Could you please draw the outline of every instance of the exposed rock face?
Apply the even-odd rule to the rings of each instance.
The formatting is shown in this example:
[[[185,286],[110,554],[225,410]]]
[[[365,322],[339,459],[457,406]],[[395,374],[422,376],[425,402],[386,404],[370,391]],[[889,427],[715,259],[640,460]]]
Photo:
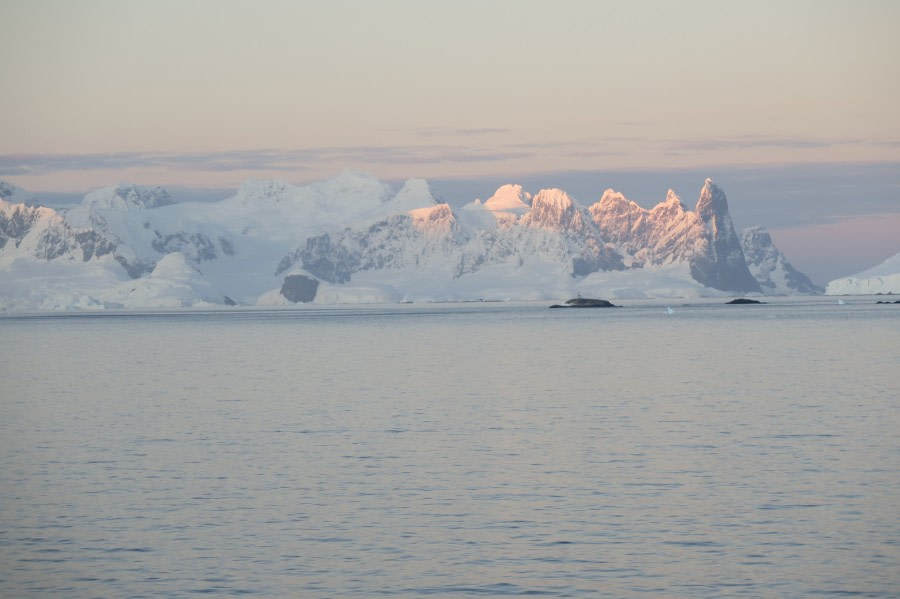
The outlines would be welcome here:
[[[807,276],[795,269],[775,246],[768,232],[762,227],[757,226],[745,229],[741,232],[740,242],[748,267],[764,293],[768,295],[787,294],[824,294],[824,288],[813,283]]]
[[[40,305],[48,296],[54,305],[81,305],[81,297],[111,305],[140,305],[148,301],[192,301],[179,291],[164,298],[147,285],[128,282],[146,280],[167,257],[179,255],[190,268],[185,274],[199,294],[197,301],[218,301],[226,295],[241,304],[283,300],[279,293],[295,302],[311,296],[321,301],[412,299],[434,301],[482,298],[529,299],[569,296],[582,289],[596,296],[630,297],[688,293],[815,293],[817,288],[788,265],[762,229],[736,235],[723,191],[707,179],[695,210],[687,210],[674,192],[649,210],[608,189],[594,205],[584,206],[560,189],[545,189],[532,196],[517,185],[503,185],[490,199],[459,206],[438,201],[424,180],[408,180],[397,193],[371,175],[349,172],[334,179],[300,187],[277,181],[247,181],[236,195],[217,202],[175,202],[165,189],[120,185],[89,193],[81,203],[58,210],[32,206],[34,198],[14,186],[0,185],[0,272],[21,279],[0,289],[1,305]],[[28,282],[40,268],[54,277],[38,294]],[[301,272],[312,281],[284,282],[284,275]],[[326,282],[328,293],[311,287]]]
[[[621,194],[607,189],[600,201],[588,209],[603,239],[614,244],[625,257],[625,262],[631,269],[687,262],[694,279],[703,285],[725,291],[760,292],[760,286],[748,269],[739,240],[730,217],[724,192],[707,179],[694,212],[686,211],[676,194],[670,190],[665,201],[647,211]]]
[[[152,248],[161,254],[167,254],[175,252],[179,252],[190,257],[194,261],[198,263],[208,260],[213,260],[217,258],[216,244],[204,234],[200,233],[187,234],[183,232],[164,235],[156,231],[157,237],[151,242]],[[223,248],[230,247],[229,243],[226,239]]]
[[[28,207],[23,204],[10,204],[0,200],[0,223],[0,248],[5,247],[6,243],[11,240],[18,247],[24,238],[31,230],[35,223],[42,218],[51,218],[52,212],[49,208]]]
[[[100,257],[113,252],[117,245],[100,233],[91,229],[73,229],[55,210],[45,207],[30,207],[23,204],[10,204],[0,199],[0,250],[11,241],[17,249],[24,244],[33,257],[48,261],[67,256],[87,262],[95,257]]]
[[[649,210],[642,208],[619,193],[607,189],[600,201],[590,207],[590,213],[604,239],[614,244],[626,258],[626,263],[632,268],[667,265],[676,262],[692,261],[696,256],[707,251],[705,225],[696,213],[685,211],[680,201],[673,191],[669,191],[666,201]]]
[[[523,216],[522,223],[526,226],[532,226],[554,231],[564,232],[579,235],[587,233],[586,220],[582,212],[564,191],[557,189],[541,190],[533,199],[531,209]]]
[[[318,289],[319,281],[313,278],[302,275],[289,275],[285,277],[280,293],[289,301],[294,303],[309,302],[314,300]]]
[[[161,187],[144,187],[128,184],[121,184],[117,186],[103,188],[90,193],[84,199],[85,205],[124,210],[132,208],[147,209],[152,209],[174,204],[175,201],[167,190]]]
[[[350,229],[309,238],[293,252],[281,259],[276,275],[298,266],[324,281],[344,284],[357,272],[378,269],[413,269],[446,268],[457,278],[476,272],[486,267],[504,265],[517,269],[528,260],[541,260],[558,264],[560,269],[573,276],[582,276],[598,270],[620,270],[625,267],[620,256],[611,245],[604,243],[597,229],[585,212],[559,189],[539,193],[534,199],[534,208],[519,218],[509,213],[501,212],[487,224],[462,223],[448,204],[438,204],[381,220],[363,229]]]
[[[735,231],[728,209],[725,193],[708,178],[703,186],[695,212],[706,223],[708,250],[695,257],[691,264],[692,275],[699,282],[715,289],[743,292],[761,292],[760,285],[749,271],[738,236]]]
[[[551,305],[550,308],[597,308],[602,307],[606,308],[611,307],[618,307],[607,300],[601,299],[577,297],[566,301],[564,305]]]

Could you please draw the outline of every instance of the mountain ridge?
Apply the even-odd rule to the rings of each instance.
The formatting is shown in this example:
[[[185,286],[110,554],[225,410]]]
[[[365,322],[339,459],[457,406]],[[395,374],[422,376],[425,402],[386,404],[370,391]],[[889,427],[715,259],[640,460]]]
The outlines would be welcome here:
[[[550,299],[583,291],[619,297],[821,293],[788,263],[767,234],[739,235],[732,223],[724,191],[707,178],[694,211],[687,210],[673,190],[655,207],[646,210],[616,191],[606,190],[598,201],[585,207],[561,189],[543,189],[532,195],[516,184],[503,185],[486,201],[475,200],[456,208],[435,195],[425,179],[409,179],[397,191],[370,174],[348,171],[334,178],[299,187],[282,181],[245,181],[234,196],[214,203],[179,202],[163,188],[119,184],[88,193],[80,204],[60,211],[0,200],[0,283],[0,308],[147,307],[155,305],[266,304],[289,302],[280,292],[288,275],[312,278],[320,283],[314,301],[434,301],[476,299]],[[4,199],[28,198],[28,193],[3,183]],[[170,275],[170,292],[160,282]]]

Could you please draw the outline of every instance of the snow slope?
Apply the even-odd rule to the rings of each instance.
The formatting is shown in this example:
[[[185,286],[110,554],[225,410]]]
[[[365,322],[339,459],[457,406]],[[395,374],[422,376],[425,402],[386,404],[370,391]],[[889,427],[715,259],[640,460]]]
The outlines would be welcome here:
[[[162,188],[119,184],[88,193],[80,204],[63,210],[26,205],[27,192],[0,183],[0,309],[128,308],[237,304],[279,305],[287,301],[279,294],[285,277],[298,274],[318,280],[315,303],[565,298],[579,293],[615,297],[704,296],[743,293],[812,293],[816,290],[790,283],[799,279],[765,234],[738,235],[733,229],[724,193],[708,179],[703,185],[696,211],[686,210],[674,192],[652,210],[645,210],[611,189],[595,204],[585,207],[558,189],[542,190],[532,196],[516,184],[504,185],[486,202],[475,201],[456,209],[436,198],[425,180],[411,178],[398,191],[368,174],[348,171],[332,179],[300,187],[280,181],[245,181],[235,195],[218,202],[180,202]]]
[[[876,266],[867,270],[852,276],[830,281],[827,285],[825,293],[829,295],[854,295],[877,294],[900,294],[900,252]]]

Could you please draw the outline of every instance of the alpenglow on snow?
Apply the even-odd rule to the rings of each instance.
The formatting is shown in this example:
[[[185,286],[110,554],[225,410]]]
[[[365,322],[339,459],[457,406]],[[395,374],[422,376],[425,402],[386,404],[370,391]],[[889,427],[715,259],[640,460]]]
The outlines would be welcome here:
[[[491,198],[454,207],[436,198],[425,180],[411,179],[397,191],[369,174],[348,171],[335,178],[300,187],[279,181],[246,181],[235,195],[217,202],[179,202],[164,189],[124,185],[112,186],[89,193],[80,204],[62,209],[38,206],[28,193],[0,181],[0,308],[9,309],[127,308],[226,305],[277,305],[300,301],[322,303],[488,300],[554,300],[578,294],[617,298],[722,296],[747,293],[808,294],[823,292],[789,264],[763,228],[755,227],[739,233],[734,229],[724,192],[709,179],[704,182],[695,210],[687,210],[672,190],[663,202],[648,210],[609,189],[594,204],[584,207],[561,189],[544,189],[531,196],[518,185],[503,185]]]

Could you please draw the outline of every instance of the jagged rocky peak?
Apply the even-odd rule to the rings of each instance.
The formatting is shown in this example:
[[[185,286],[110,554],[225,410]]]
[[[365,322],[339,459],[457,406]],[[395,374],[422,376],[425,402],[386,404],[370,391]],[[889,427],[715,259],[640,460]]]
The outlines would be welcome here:
[[[713,183],[712,179],[707,178],[702,188],[695,210],[696,214],[706,223],[717,242],[722,241],[719,245],[722,249],[739,247],[738,240],[729,211],[726,196],[723,190]]]
[[[691,265],[692,276],[700,283],[717,289],[741,292],[761,292],[761,287],[748,268],[739,239],[733,225],[728,209],[727,201],[724,191],[707,178],[701,190],[695,212],[705,223],[710,237],[709,252],[703,259],[695,260]]]
[[[31,222],[39,219],[53,216],[57,216],[57,212],[51,208],[43,206],[30,206],[23,203],[15,203],[9,202],[0,197],[0,215],[4,215],[7,218],[15,218],[21,220],[27,220]]]
[[[669,189],[665,201],[653,207],[651,211],[653,217],[658,218],[678,219],[682,218],[685,212],[684,208],[678,196],[673,190]]]
[[[167,195],[135,186],[114,186],[94,193],[85,204],[58,212],[0,201],[0,277],[47,267],[72,274],[52,290],[74,306],[83,293],[99,293],[102,300],[125,305],[163,305],[174,298],[189,305],[194,299],[227,302],[226,295],[247,304],[267,295],[300,298],[309,285],[297,283],[278,295],[283,276],[301,273],[327,286],[331,297],[366,297],[376,287],[378,297],[465,298],[485,297],[532,298],[560,289],[575,290],[578,285],[618,285],[625,280],[624,293],[705,293],[707,287],[736,294],[748,292],[797,293],[804,288],[763,229],[752,229],[742,237],[734,232],[724,193],[709,180],[703,185],[696,211],[686,209],[673,191],[649,211],[610,189],[588,209],[559,189],[546,189],[531,197],[518,185],[502,185],[487,202],[474,201],[457,210],[437,199],[426,181],[412,178],[396,189],[367,174],[348,171],[334,178],[302,186],[276,181],[246,181],[236,195],[218,202],[177,204],[158,210],[145,209],[167,204]],[[109,286],[102,291],[80,287],[82,262],[89,262]],[[10,294],[11,285],[0,285],[0,305],[28,305],[33,300]],[[15,198],[24,194],[0,186],[0,197]],[[162,296],[152,289],[163,288],[156,279],[173,283]],[[93,210],[92,202],[124,210]],[[645,287],[645,277],[664,287]],[[123,269],[138,282],[124,281]],[[616,270],[624,273],[610,277],[602,273]]]
[[[523,190],[522,186],[517,184],[505,184],[499,188],[488,200],[484,202],[483,208],[490,211],[522,213],[526,212],[530,209],[531,195]]]
[[[611,219],[620,220],[625,219],[630,221],[653,214],[657,217],[663,217],[667,215],[677,216],[685,212],[684,208],[677,194],[673,190],[669,189],[665,201],[658,204],[649,210],[643,208],[635,202],[628,199],[621,193],[612,189],[606,189],[599,201],[589,207],[589,211],[594,219],[607,221]]]
[[[54,219],[62,222],[56,210],[45,206],[32,205],[36,200],[25,190],[2,181],[0,181],[0,236],[6,235],[12,237],[21,238],[35,222],[44,219]]]
[[[634,202],[629,200],[621,193],[612,189],[606,189],[599,200],[595,205],[604,210],[613,210],[617,211],[639,209],[641,208]]]
[[[670,206],[677,207],[683,211],[683,207],[679,197],[674,190],[670,189],[667,192],[666,201],[665,199],[664,205],[668,205]]]
[[[629,200],[621,193],[608,188],[603,194],[599,201],[590,206],[588,210],[594,222],[600,229],[602,234],[610,235],[610,241],[625,233],[633,230],[637,223],[641,221],[647,212],[635,202]]]
[[[760,291],[759,286],[746,265],[739,241],[730,218],[724,193],[707,178],[701,192],[696,211],[686,211],[674,190],[669,190],[664,201],[647,211],[618,193],[609,189],[589,211],[604,240],[613,243],[631,257],[630,263],[633,267],[658,266],[681,262],[688,263],[694,279],[707,287],[744,292]]]
[[[775,245],[766,229],[760,226],[754,226],[741,231],[740,241],[748,267],[765,294],[819,294],[824,293],[824,289],[814,283],[805,275],[794,268]]]
[[[578,232],[584,230],[584,222],[581,211],[574,201],[562,189],[544,189],[533,197],[531,209],[522,219],[525,224],[553,230]]]
[[[456,220],[449,205],[445,203],[427,207],[421,208],[409,211],[410,216],[412,217],[414,226],[418,229],[433,234],[437,233],[446,234],[453,232],[457,225]]]
[[[115,244],[98,232],[89,229],[75,230],[52,208],[40,206],[28,206],[21,203],[12,204],[0,199],[0,250],[6,248],[8,240],[13,242],[10,246],[32,258],[44,261],[48,261],[65,256],[73,260],[79,259],[84,262],[115,251]]]
[[[13,240],[17,248],[38,221],[50,219],[56,215],[55,211],[45,207],[27,206],[22,203],[14,203],[7,201],[4,197],[0,197],[0,249],[4,248],[8,240]]]
[[[92,207],[118,210],[141,209],[151,209],[169,205],[176,203],[169,192],[161,186],[146,187],[125,183],[121,183],[115,186],[110,186],[93,191],[87,194],[82,201],[83,205]]]
[[[627,199],[623,194],[611,189],[607,189],[603,193],[600,199],[588,207],[588,212],[594,222],[602,229],[603,223],[612,219],[634,221],[635,215],[643,213],[643,209],[635,203]]]
[[[728,215],[727,199],[723,190],[715,184],[711,178],[707,178],[701,190],[699,199],[696,206],[695,210],[708,224],[717,215]]]

